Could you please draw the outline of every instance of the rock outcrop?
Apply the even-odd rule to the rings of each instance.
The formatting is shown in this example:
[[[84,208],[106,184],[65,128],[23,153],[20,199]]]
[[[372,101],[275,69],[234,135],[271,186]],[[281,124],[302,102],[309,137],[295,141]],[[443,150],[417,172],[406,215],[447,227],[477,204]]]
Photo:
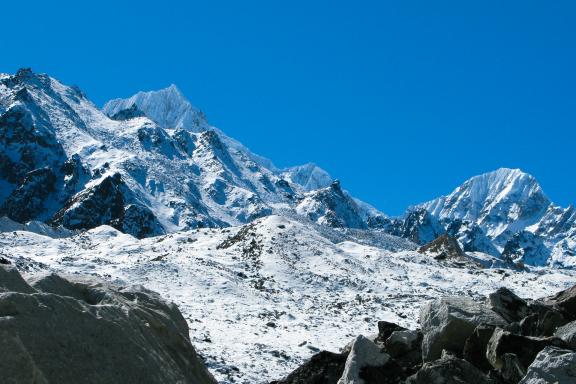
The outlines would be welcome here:
[[[2,382],[11,383],[66,384],[71,383],[182,383],[207,384],[215,381],[190,343],[188,325],[175,305],[166,303],[156,294],[141,287],[117,287],[92,278],[70,277],[64,278],[54,274],[44,274],[32,276],[25,280],[13,267],[0,265],[0,369]]]
[[[466,256],[456,239],[445,234],[445,235],[440,236],[431,242],[419,248],[419,253],[427,254],[433,257],[438,260],[456,259],[457,260],[466,260]]]

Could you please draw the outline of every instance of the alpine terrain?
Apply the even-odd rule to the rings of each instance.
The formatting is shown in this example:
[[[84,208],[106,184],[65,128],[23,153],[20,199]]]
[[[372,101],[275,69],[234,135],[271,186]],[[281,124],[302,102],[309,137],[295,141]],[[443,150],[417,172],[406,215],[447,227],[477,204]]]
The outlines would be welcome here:
[[[504,168],[470,178],[449,194],[408,208],[401,217],[390,217],[351,195],[339,181],[313,163],[280,169],[209,123],[202,111],[191,104],[175,86],[109,101],[100,109],[77,87],[65,85],[52,77],[24,68],[13,74],[0,74],[0,347],[0,372],[9,372],[17,383],[127,382],[222,383],[421,383],[442,382],[515,383],[574,382],[576,291],[569,288],[576,283],[576,209],[556,206],[545,194],[535,177],[519,170]],[[76,369],[61,370],[73,355]]]

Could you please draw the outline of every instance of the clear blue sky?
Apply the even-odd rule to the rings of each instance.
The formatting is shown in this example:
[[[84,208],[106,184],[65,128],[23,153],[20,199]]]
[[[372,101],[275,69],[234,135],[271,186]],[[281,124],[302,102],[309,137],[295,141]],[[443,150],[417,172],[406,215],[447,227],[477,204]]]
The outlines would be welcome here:
[[[175,83],[197,107],[205,111],[211,123],[282,167],[312,161],[329,171],[354,195],[390,214],[399,214],[405,207],[447,193],[468,177],[503,166],[518,167],[535,175],[551,199],[563,205],[576,201],[576,21],[575,1],[163,1],[113,1],[78,2],[36,1],[3,3],[0,72],[13,72],[24,65],[49,74],[68,84],[78,84],[99,106],[109,98],[129,96],[139,90],[157,89]]]

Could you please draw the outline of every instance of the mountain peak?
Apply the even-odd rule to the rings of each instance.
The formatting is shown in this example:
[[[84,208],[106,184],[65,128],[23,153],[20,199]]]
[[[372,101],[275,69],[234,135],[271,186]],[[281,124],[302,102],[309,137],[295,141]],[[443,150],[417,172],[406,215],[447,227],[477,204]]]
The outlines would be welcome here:
[[[493,240],[501,236],[502,242],[509,237],[510,232],[515,232],[535,223],[543,216],[551,203],[534,177],[519,169],[501,168],[494,171],[475,176],[466,181],[451,193],[421,205],[433,215],[441,219],[460,219],[478,223]]]
[[[136,105],[145,115],[154,121],[163,128],[169,128],[171,129],[180,128],[191,131],[197,132],[208,128],[208,124],[202,112],[191,104],[174,83],[169,86],[156,91],[141,91],[129,98],[125,99],[113,99],[106,103],[102,110],[109,116],[112,116],[123,110],[130,108],[132,105]]]

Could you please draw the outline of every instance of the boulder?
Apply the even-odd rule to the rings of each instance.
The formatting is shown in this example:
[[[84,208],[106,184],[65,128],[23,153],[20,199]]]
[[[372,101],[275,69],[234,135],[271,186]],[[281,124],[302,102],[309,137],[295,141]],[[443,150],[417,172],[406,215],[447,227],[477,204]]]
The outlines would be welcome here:
[[[477,326],[473,332],[466,341],[463,350],[463,358],[481,370],[487,372],[492,369],[492,367],[486,357],[486,349],[489,341],[496,327],[482,324]]]
[[[573,321],[557,329],[554,335],[562,340],[567,343],[570,348],[576,349],[576,321]]]
[[[211,384],[215,381],[190,343],[188,325],[175,305],[164,302],[158,295],[139,286],[127,287],[115,286],[90,277],[62,277],[52,274],[42,274],[25,281],[12,268],[0,265],[0,335],[0,370],[3,382],[26,383],[88,383],[92,384],[109,383],[177,383]]]
[[[471,336],[478,325],[485,324],[496,326],[506,326],[506,321],[499,315],[486,306],[464,297],[448,297],[435,300],[423,306],[420,312],[420,322],[423,334],[422,351],[422,356],[424,363],[440,358],[443,350],[451,351],[461,357],[467,339]]]
[[[422,334],[418,331],[408,330],[393,331],[392,333],[384,343],[386,351],[394,358],[401,357],[413,352],[420,352]]]
[[[434,383],[449,384],[492,384],[493,382],[482,372],[467,361],[452,356],[448,356],[432,362],[425,363],[421,369],[415,374],[409,377],[406,382],[408,384],[430,384]]]
[[[499,372],[501,376],[507,383],[517,383],[523,378],[526,373],[526,369],[516,354],[510,353],[505,353],[502,357],[502,367]]]
[[[530,310],[526,301],[518,297],[510,290],[504,287],[503,287],[488,296],[488,304],[492,310],[502,316],[506,321],[511,322],[519,321],[530,314]]]
[[[564,325],[568,322],[560,312],[546,308],[530,315],[521,320],[518,324],[518,329],[515,331],[525,336],[552,336],[556,330],[558,328]]]
[[[342,375],[346,362],[348,354],[344,353],[340,354],[326,351],[322,351],[314,355],[314,356],[282,380],[270,382],[273,384],[336,384]]]
[[[571,384],[576,383],[576,352],[569,350],[548,346],[538,353],[532,364],[529,367],[526,375],[518,384],[544,384],[548,383],[561,384]]]
[[[375,341],[384,343],[390,336],[393,332],[406,330],[406,328],[400,326],[394,323],[386,321],[378,321],[378,335]]]
[[[572,320],[576,320],[576,285],[568,289],[560,292],[555,295],[550,297],[543,300],[543,304],[551,306],[561,311],[567,319]]]
[[[561,339],[553,337],[541,338],[524,336],[513,334],[498,327],[494,332],[487,345],[486,356],[492,367],[501,371],[504,365],[503,355],[509,353],[515,354],[524,368],[528,367],[532,362],[538,353],[547,346],[553,346],[564,347],[567,345]]]
[[[376,344],[367,338],[360,335],[355,340],[346,361],[344,371],[337,384],[369,384],[370,382],[364,380],[361,376],[364,370],[369,367],[382,367],[391,361],[391,357],[380,349]]]

